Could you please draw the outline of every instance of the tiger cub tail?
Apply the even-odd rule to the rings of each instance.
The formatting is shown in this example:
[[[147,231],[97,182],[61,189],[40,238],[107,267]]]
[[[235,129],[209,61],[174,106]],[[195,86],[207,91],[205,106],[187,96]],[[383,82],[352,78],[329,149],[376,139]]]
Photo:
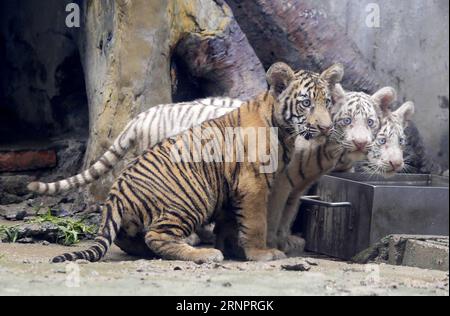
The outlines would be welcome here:
[[[93,244],[89,249],[82,251],[64,254],[53,258],[52,263],[60,263],[68,261],[86,260],[92,262],[98,262],[104,257],[114,241],[121,227],[123,211],[124,207],[123,203],[114,197],[109,199],[103,208],[102,221],[96,238]]]
[[[118,162],[122,160],[132,145],[136,144],[136,131],[133,125],[136,123],[136,119],[130,122],[125,129],[116,139],[113,145],[88,169],[76,175],[53,183],[35,182],[29,183],[27,187],[29,191],[41,194],[52,195],[71,190],[77,188],[85,186],[95,181],[113,169]]]

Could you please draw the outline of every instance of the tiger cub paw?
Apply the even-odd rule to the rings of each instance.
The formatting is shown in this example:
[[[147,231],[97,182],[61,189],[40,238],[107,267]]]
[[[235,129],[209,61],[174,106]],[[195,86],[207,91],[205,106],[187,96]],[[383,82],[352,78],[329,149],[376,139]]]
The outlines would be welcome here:
[[[244,252],[246,253],[246,259],[250,261],[267,261],[278,260],[286,258],[286,255],[281,251],[277,249],[248,249]]]
[[[304,253],[306,241],[302,238],[298,236],[294,235],[289,235],[289,236],[279,243],[280,247],[281,250],[287,255],[291,257],[296,256],[300,256]]]
[[[220,262],[224,260],[224,257],[221,251],[216,249],[195,249],[193,253],[192,254],[192,261],[193,261],[198,264],[217,262]]]

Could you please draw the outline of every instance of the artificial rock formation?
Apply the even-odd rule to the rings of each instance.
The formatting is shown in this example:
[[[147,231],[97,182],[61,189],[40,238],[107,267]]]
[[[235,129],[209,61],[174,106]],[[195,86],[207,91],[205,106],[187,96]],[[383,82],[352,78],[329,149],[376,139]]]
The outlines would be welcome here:
[[[345,69],[344,85],[350,89],[369,92],[376,91],[380,84],[378,76],[371,65],[363,56],[352,40],[345,34],[345,30],[335,22],[333,18],[328,16],[318,8],[318,1],[292,0],[257,0],[251,1],[227,0],[234,13],[239,24],[244,31],[265,67],[279,60],[283,60],[289,64],[298,68],[320,71],[336,62],[344,63]]]

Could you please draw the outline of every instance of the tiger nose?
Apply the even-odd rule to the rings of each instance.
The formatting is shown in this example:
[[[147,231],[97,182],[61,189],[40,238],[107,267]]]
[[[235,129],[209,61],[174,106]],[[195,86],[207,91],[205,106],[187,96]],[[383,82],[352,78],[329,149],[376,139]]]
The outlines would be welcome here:
[[[326,135],[330,135],[331,131],[333,127],[333,125],[318,125],[319,130],[324,134]]]
[[[360,150],[364,150],[366,147],[368,143],[367,141],[362,141],[354,140],[353,142],[357,149]]]
[[[403,166],[403,161],[399,160],[390,160],[389,162],[393,170],[397,171],[401,169]]]

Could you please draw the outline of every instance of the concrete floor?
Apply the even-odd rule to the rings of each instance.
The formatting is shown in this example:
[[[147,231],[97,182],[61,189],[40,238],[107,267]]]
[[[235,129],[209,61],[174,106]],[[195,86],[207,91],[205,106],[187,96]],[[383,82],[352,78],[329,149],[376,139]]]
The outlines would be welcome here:
[[[198,265],[194,263],[156,260],[137,260],[124,255],[118,248],[113,248],[103,262],[94,264],[88,263],[75,265],[57,264],[49,264],[50,258],[63,252],[85,248],[86,244],[70,248],[54,245],[36,245],[0,244],[0,295],[215,295],[262,295],[392,295],[436,295],[449,296],[448,273],[414,268],[383,265],[358,265],[321,258],[294,258],[273,262],[258,263],[252,262],[235,262],[227,261],[223,263]],[[310,271],[304,272],[283,270],[282,266],[303,263],[307,260],[312,264]]]

